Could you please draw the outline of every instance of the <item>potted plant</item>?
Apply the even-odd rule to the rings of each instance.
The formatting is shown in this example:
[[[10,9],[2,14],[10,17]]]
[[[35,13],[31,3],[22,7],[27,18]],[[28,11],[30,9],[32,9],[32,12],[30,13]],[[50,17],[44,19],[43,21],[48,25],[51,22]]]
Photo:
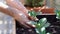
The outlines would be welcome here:
[[[26,5],[27,9],[31,10],[35,10],[39,11],[41,8],[42,7],[44,6],[44,0],[26,0],[25,7]]]
[[[40,7],[44,5],[43,2],[43,0],[26,0],[26,5],[32,7]]]

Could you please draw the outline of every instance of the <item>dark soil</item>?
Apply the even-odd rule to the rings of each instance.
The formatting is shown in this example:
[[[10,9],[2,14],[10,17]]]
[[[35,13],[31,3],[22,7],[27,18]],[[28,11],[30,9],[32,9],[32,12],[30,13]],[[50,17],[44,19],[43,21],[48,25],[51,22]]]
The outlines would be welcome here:
[[[54,34],[60,34],[60,20],[56,19],[56,15],[38,15],[37,18],[39,19],[43,18],[47,18],[48,21],[51,25],[50,26],[46,28],[46,31],[51,33]],[[17,20],[16,22],[16,34],[36,34],[35,29],[33,28],[27,28],[22,26],[22,24],[21,26]]]
[[[16,23],[17,21],[16,26],[16,34],[36,34],[35,29],[36,28],[27,28],[20,24],[19,23],[17,20]]]

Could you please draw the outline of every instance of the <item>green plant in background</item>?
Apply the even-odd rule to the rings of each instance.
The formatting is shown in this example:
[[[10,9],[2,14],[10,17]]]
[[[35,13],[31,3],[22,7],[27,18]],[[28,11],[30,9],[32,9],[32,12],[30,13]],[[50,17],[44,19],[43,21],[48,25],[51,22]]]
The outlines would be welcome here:
[[[35,15],[41,15],[43,13],[41,11],[37,12],[36,12],[33,10],[32,10],[28,12],[30,16],[35,17],[37,16]]]
[[[56,14],[56,18],[59,19],[60,19],[60,10],[56,10],[55,12]]]
[[[37,34],[49,34],[51,33],[46,33],[46,29],[45,31],[46,27],[47,27],[51,24],[49,23],[48,23],[46,18],[43,18],[41,19],[37,22],[34,23],[35,27],[36,25],[35,31],[36,29]],[[29,13],[30,16],[36,17],[37,14],[35,13],[37,12],[31,11]],[[33,23],[33,22],[32,21],[32,23]]]
[[[33,7],[38,7],[43,6],[43,0],[26,0],[26,5]]]

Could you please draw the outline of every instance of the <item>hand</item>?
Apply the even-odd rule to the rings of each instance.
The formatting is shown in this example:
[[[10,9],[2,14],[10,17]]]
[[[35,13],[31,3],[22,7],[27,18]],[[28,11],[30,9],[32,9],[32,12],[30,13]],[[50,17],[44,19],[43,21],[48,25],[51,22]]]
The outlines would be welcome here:
[[[28,12],[28,11],[24,6],[22,3],[17,0],[6,0],[6,3],[13,8],[16,8],[13,10],[17,12],[16,13],[14,17],[16,17],[14,18],[20,22],[20,24],[21,24],[27,27],[34,27],[32,25],[27,23],[28,22],[30,22],[29,18],[30,18],[32,21],[32,18],[30,17],[29,17]],[[20,15],[22,12],[23,15],[22,16]],[[18,10],[15,10],[16,9]],[[17,18],[17,16],[18,16],[18,17]]]
[[[34,27],[32,25],[27,22],[31,22],[30,21],[26,15],[21,11],[15,8],[10,7],[6,8],[0,6],[0,11],[11,16],[18,21],[19,21],[19,23],[23,25],[25,27],[29,28]]]

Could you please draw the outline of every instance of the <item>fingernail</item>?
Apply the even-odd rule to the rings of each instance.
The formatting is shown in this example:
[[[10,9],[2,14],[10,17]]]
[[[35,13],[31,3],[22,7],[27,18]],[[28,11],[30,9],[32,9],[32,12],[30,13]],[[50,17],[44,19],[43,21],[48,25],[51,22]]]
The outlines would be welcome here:
[[[33,25],[31,26],[35,27],[37,26]]]

